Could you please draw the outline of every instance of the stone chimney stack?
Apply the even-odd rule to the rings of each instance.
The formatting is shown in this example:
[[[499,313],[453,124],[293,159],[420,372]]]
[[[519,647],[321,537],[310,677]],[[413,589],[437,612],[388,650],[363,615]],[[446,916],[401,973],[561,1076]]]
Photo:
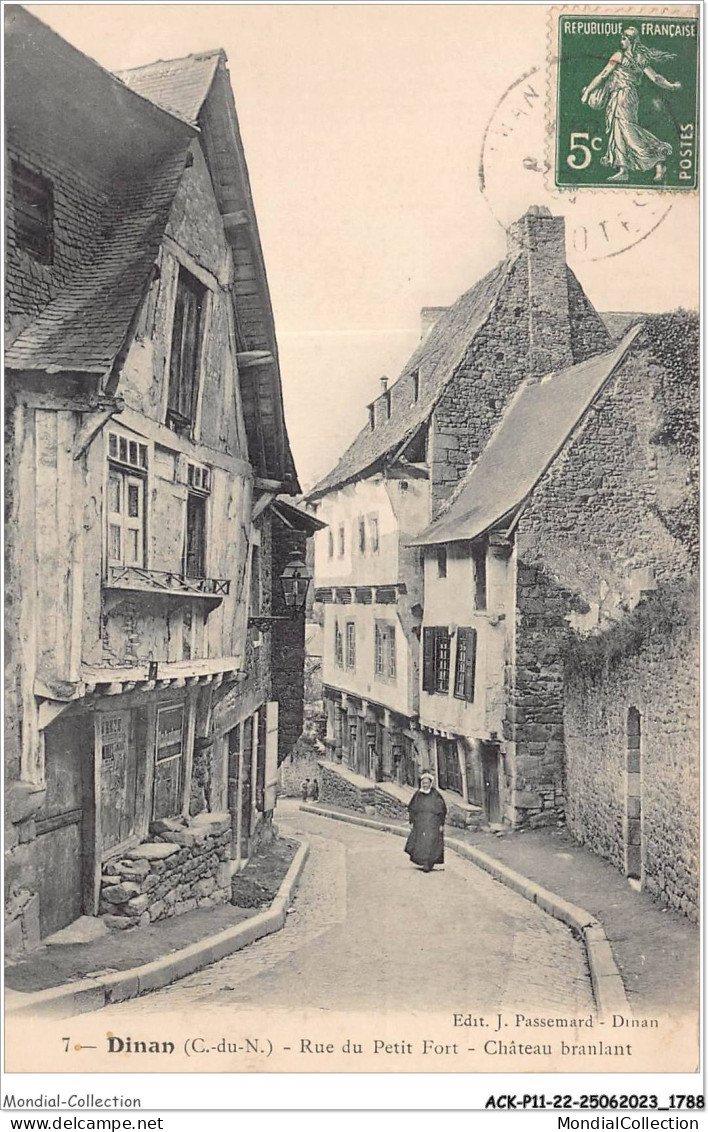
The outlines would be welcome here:
[[[385,393],[388,388],[388,380],[387,376],[382,376],[380,379],[380,383],[381,393]]]
[[[553,216],[545,206],[533,206],[508,229],[508,249],[510,253],[521,251],[525,258],[528,272],[530,359],[530,372],[539,375],[573,364],[565,244],[565,224],[563,216]]]

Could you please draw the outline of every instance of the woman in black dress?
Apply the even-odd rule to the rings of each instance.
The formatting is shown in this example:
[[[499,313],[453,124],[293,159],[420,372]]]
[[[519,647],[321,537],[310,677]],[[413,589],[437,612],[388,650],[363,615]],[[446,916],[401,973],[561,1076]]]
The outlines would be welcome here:
[[[411,824],[411,830],[404,849],[413,863],[419,866],[426,872],[432,871],[434,865],[444,863],[444,843],[443,830],[447,809],[444,800],[433,784],[433,775],[426,771],[421,774],[419,790],[415,793],[409,805],[409,820]]]

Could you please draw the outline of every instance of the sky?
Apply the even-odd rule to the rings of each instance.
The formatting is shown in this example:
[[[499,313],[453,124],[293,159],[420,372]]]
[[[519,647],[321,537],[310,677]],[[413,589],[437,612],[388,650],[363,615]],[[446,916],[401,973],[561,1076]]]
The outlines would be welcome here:
[[[29,10],[106,68],[116,70],[221,46],[227,53],[273,303],[289,432],[301,482],[306,489],[330,468],[366,420],[366,404],[377,394],[382,374],[394,380],[418,342],[421,307],[450,304],[503,256],[507,240],[499,219],[505,209],[491,206],[480,191],[478,173],[485,131],[504,94],[520,76],[545,63],[548,10],[545,5],[347,4],[27,4]],[[652,311],[697,306],[698,238],[696,198],[674,195],[670,211],[651,236],[614,258],[571,262],[591,300],[599,310]],[[503,165],[493,190],[504,193]]]

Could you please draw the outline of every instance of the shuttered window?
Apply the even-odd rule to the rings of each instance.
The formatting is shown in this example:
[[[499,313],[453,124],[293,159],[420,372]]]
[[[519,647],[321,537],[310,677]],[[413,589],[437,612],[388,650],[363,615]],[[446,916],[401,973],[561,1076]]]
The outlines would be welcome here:
[[[474,700],[476,665],[477,631],[472,628],[459,628],[457,632],[457,645],[454,696],[472,703]]]
[[[176,295],[171,346],[167,420],[176,429],[189,429],[195,422],[199,382],[199,365],[203,328],[203,316],[206,303],[206,290],[200,282],[180,266]]]
[[[334,626],[335,639],[334,642],[335,662],[338,667],[343,667],[343,638],[339,622],[337,621]]]
[[[354,622],[346,622],[346,667],[353,670],[356,666],[356,643],[355,626]]]
[[[449,690],[450,672],[450,638],[447,627],[426,627],[423,631],[423,690],[429,693],[447,694]]]
[[[396,656],[395,625],[384,622],[375,622],[375,671],[377,676],[392,680],[396,679]]]

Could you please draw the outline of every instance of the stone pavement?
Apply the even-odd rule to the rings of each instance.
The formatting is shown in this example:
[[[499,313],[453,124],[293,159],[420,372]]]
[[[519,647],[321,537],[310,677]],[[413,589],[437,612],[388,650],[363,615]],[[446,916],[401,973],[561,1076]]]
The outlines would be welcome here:
[[[584,949],[565,926],[470,863],[450,852],[444,868],[425,874],[411,865],[397,837],[298,811],[296,803],[280,801],[276,818],[282,833],[307,836],[311,853],[294,902],[294,910],[282,931],[149,996],[108,1007],[100,1017],[131,1016],[157,1011],[237,1010],[256,1002],[259,1010],[283,1008],[329,1011],[366,1011],[409,1010],[413,1000],[420,1011],[472,1009],[477,1012],[525,1010],[568,1015],[590,1015],[593,1007]]]
[[[576,843],[566,831],[546,829],[497,835],[491,832],[454,830],[454,837],[475,846],[558,895],[583,907],[602,922],[623,979],[631,1008],[636,1015],[699,1015],[699,930],[682,916],[651,898],[648,894],[636,891],[612,865]]]

